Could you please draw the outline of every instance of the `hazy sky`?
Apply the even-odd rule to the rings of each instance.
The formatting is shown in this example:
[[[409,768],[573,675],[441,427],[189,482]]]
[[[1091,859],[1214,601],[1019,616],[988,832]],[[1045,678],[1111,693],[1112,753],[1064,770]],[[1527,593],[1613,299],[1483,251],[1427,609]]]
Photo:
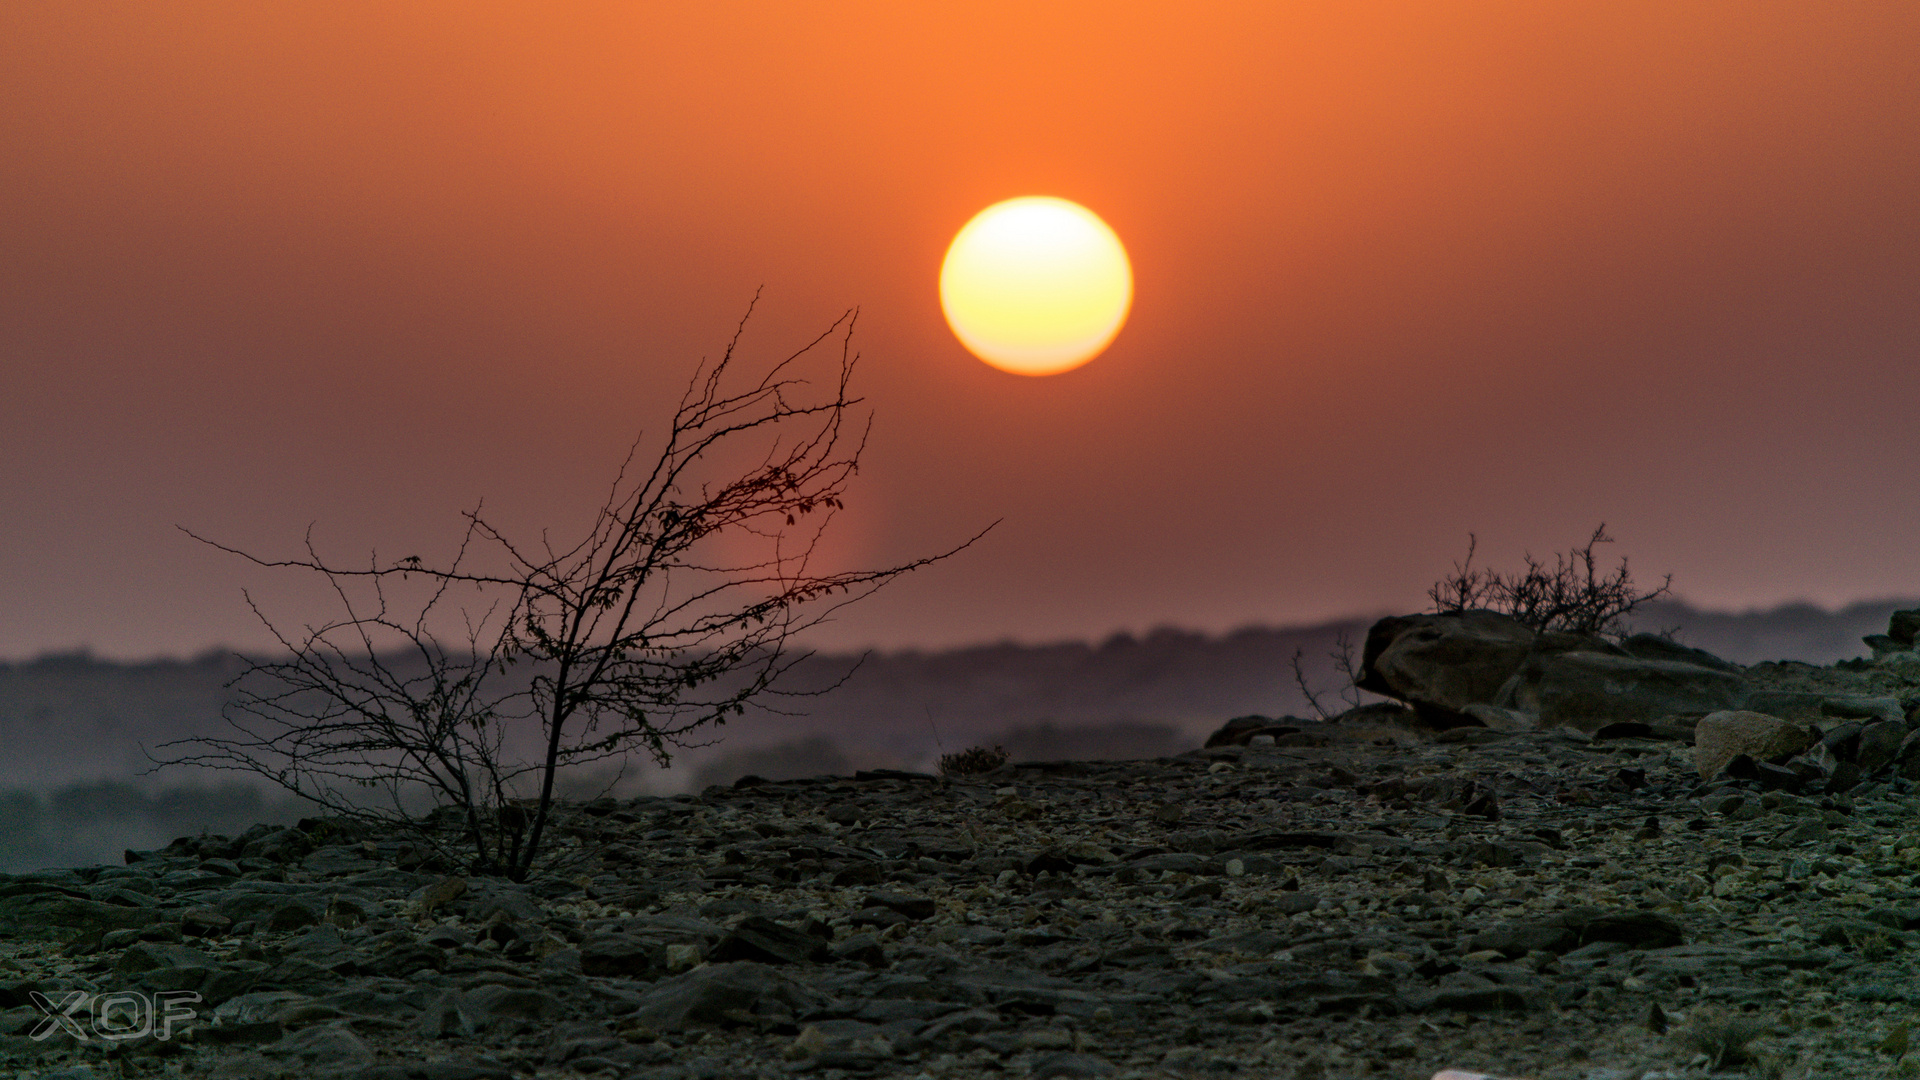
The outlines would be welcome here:
[[[1474,530],[1493,563],[1567,546],[1604,519],[1643,577],[1670,570],[1683,597],[1718,607],[1920,594],[1920,5],[1897,3],[1008,3],[574,4],[181,3],[10,4],[0,20],[0,658],[86,645],[110,656],[173,654],[261,640],[239,596],[261,573],[186,540],[177,524],[268,554],[292,553],[310,522],[326,552],[444,553],[477,499],[512,528],[579,528],[634,434],[659,421],[693,362],[720,349],[757,286],[767,287],[747,344],[769,358],[855,305],[874,434],[838,551],[873,562],[924,553],[1005,519],[977,548],[845,613],[827,643],[903,645],[1098,635],[1168,623],[1209,630],[1417,606]],[[935,283],[946,242],[982,206],[1020,194],[1056,194],[1095,209],[1129,246],[1138,285],[1133,317],[1108,354],[1071,374],[1039,379],[1002,374],[970,358],[944,328]]]

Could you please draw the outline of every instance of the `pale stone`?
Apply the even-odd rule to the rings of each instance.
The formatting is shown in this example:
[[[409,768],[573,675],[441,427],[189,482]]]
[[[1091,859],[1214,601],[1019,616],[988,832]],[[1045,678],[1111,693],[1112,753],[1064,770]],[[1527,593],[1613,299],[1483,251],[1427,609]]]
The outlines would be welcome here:
[[[1797,754],[1813,744],[1814,738],[1809,729],[1763,713],[1726,710],[1709,714],[1700,721],[1695,730],[1694,762],[1702,779],[1711,779],[1720,774],[1735,757],[1744,754],[1759,762]]]

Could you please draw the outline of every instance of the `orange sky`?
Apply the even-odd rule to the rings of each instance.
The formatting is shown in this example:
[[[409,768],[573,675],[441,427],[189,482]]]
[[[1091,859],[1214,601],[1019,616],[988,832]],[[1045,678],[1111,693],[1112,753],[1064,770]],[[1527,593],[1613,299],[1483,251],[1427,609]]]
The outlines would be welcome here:
[[[840,553],[874,561],[922,553],[1004,518],[977,549],[845,614],[827,644],[1045,640],[1168,623],[1208,629],[1416,606],[1473,530],[1495,562],[1568,545],[1604,519],[1645,574],[1671,570],[1682,595],[1714,606],[1920,594],[1920,8],[1910,4],[1383,4],[845,3],[531,5],[527,4],[13,5],[0,12],[0,657],[84,645],[126,657],[259,642],[237,592],[259,577],[179,536],[176,523],[266,552],[290,551],[310,521],[333,551],[444,549],[481,496],[510,526],[567,528],[593,506],[621,450],[765,284],[749,343],[771,355],[858,304],[865,390],[877,424]],[[1137,306],[1114,348],[1085,369],[1043,380],[1003,375],[967,357],[941,322],[934,282],[946,241],[980,207],[1018,194],[1058,194],[1096,210],[1134,256]]]

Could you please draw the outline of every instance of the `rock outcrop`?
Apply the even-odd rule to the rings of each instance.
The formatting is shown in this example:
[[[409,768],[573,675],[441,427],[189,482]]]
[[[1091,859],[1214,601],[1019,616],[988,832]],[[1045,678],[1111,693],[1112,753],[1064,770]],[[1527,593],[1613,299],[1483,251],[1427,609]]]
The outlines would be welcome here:
[[[1920,655],[1911,651],[1920,617],[1910,611],[1895,612],[1886,635],[1870,636],[1877,658],[1841,663],[1818,680],[1806,679],[1807,665],[1760,665],[1751,670],[1658,636],[1641,634],[1618,640],[1562,633],[1535,634],[1502,614],[1472,611],[1382,619],[1369,633],[1357,687],[1404,701],[1426,725],[1439,729],[1474,726],[1505,734],[1557,729],[1592,736],[1651,736],[1697,744],[1697,765],[1710,780],[1728,770],[1778,789],[1844,791],[1868,777],[1920,779],[1920,681]],[[1872,677],[1842,679],[1841,672]],[[1496,688],[1492,677],[1507,672]]]
[[[1740,707],[1752,687],[1736,672],[1677,659],[1636,656],[1600,640],[1578,642],[1574,648],[1539,648],[1529,655],[1492,704],[1503,704],[1534,715],[1543,727],[1569,727],[1590,733],[1612,723],[1651,722],[1672,715],[1698,715]]]
[[[1473,610],[1456,613],[1392,617],[1380,620],[1368,631],[1356,685],[1361,689],[1402,700],[1418,709],[1429,722],[1441,727],[1461,725],[1468,705],[1497,703],[1499,693],[1529,655],[1536,635],[1517,620],[1497,612]]]

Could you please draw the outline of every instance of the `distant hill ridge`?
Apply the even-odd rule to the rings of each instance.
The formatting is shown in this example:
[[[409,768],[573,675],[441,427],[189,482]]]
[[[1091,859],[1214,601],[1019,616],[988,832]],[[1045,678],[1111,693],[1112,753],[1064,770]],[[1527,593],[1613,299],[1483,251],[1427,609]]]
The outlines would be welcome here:
[[[825,735],[894,752],[922,752],[932,743],[964,745],[988,733],[1044,722],[1073,727],[1128,721],[1168,724],[1192,732],[1233,715],[1303,713],[1309,706],[1295,685],[1290,661],[1299,650],[1309,684],[1336,693],[1341,683],[1329,654],[1342,631],[1357,642],[1373,619],[1358,617],[1302,627],[1251,627],[1220,635],[1162,628],[1140,636],[1119,633],[1099,643],[999,644],[944,650],[815,656],[796,669],[796,686],[824,687],[851,670],[845,684],[825,695],[786,703],[805,715],[734,724],[725,732],[734,745]],[[69,653],[0,665],[0,786],[46,787],[101,776],[126,777],[145,765],[140,746],[217,730],[224,685],[241,665],[233,656],[210,652],[196,659],[122,663]],[[1673,630],[1680,641],[1742,664],[1793,658],[1822,665],[1867,652],[1860,637],[1883,630],[1889,612],[1920,601],[1900,599],[1856,603],[1834,612],[1803,603],[1744,613],[1705,612],[1678,601],[1650,604],[1635,618],[1636,630]]]
[[[779,704],[800,715],[751,715],[726,726],[712,745],[679,754],[667,774],[647,767],[628,771],[623,788],[661,793],[727,782],[748,772],[811,775],[879,766],[931,769],[941,753],[1001,743],[1018,759],[1152,757],[1191,749],[1224,720],[1244,713],[1308,715],[1290,663],[1298,650],[1307,682],[1337,709],[1342,681],[1330,656],[1342,631],[1357,645],[1373,619],[1353,618],[1304,627],[1244,629],[1218,636],[1168,628],[1091,643],[1003,644],[945,650],[814,656],[796,669],[798,687],[841,686],[821,696],[786,699]],[[223,687],[245,664],[239,657],[210,653],[194,659],[118,664],[81,653],[0,664],[0,871],[115,859],[122,847],[150,846],[203,829],[226,831],[256,820],[294,820],[305,810],[280,792],[251,790],[234,774],[165,773],[141,778],[149,763],[140,747],[222,730]],[[1886,600],[1827,611],[1806,604],[1738,614],[1700,611],[1680,602],[1650,605],[1636,621],[1637,630],[1673,630],[1680,641],[1742,663],[1794,658],[1822,665],[1868,652],[1860,637],[1883,630],[1891,611],[1920,602]],[[609,776],[575,777],[569,784],[591,795]]]

